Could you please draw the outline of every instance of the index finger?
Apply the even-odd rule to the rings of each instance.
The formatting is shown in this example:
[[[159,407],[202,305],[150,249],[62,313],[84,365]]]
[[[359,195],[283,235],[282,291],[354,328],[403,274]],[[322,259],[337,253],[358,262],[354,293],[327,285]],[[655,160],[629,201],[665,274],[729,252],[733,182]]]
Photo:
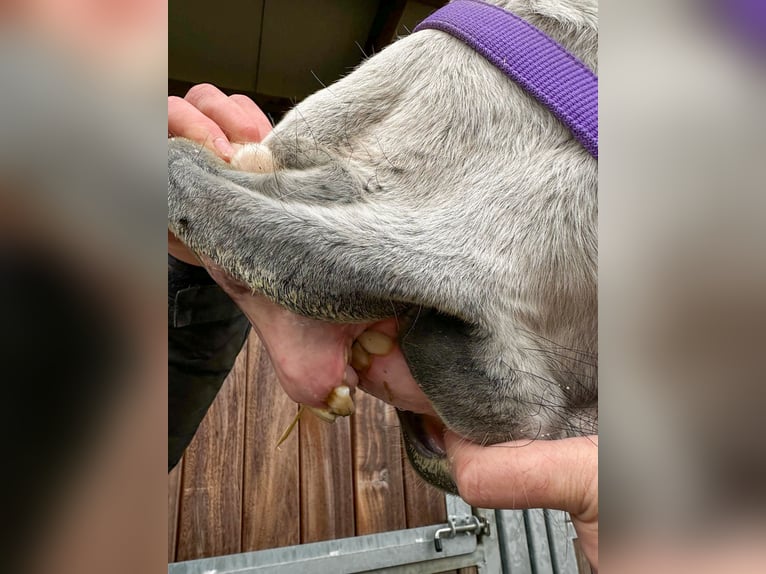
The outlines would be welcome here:
[[[257,120],[236,101],[211,84],[200,84],[192,87],[187,93],[184,99],[190,103],[217,124],[226,135],[230,141],[244,143],[261,141],[266,134],[261,133],[262,129]],[[270,125],[266,119],[266,124]]]
[[[252,120],[258,128],[260,141],[272,130],[272,126],[271,122],[264,112],[260,109],[256,103],[247,96],[240,94],[232,94],[229,99],[239,105],[243,110]]]
[[[227,137],[217,123],[205,115],[191,103],[177,96],[169,96],[168,101],[168,130],[170,135],[184,137],[201,144],[226,160],[230,160],[235,152]]]

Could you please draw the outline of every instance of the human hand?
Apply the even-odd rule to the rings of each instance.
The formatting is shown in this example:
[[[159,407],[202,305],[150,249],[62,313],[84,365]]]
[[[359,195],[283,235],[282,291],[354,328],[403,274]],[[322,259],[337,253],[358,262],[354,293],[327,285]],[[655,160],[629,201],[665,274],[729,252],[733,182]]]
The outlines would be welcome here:
[[[261,141],[272,129],[270,121],[252,100],[246,96],[239,94],[228,96],[210,84],[200,84],[192,87],[184,98],[173,96],[168,97],[168,135],[184,137],[201,144],[226,161],[230,161],[236,151],[237,144]]]
[[[210,84],[200,84],[192,87],[183,99],[174,95],[168,98],[168,135],[183,137],[199,143],[213,152],[225,161],[230,161],[242,143],[261,141],[272,129],[270,121],[252,100],[246,96],[238,94],[228,96]],[[178,259],[190,264],[202,265],[195,255],[168,230],[168,252]]]
[[[469,441],[448,430],[444,439],[454,478],[461,496],[469,503],[477,507],[514,509],[551,508],[564,510],[570,513],[583,550],[595,572],[598,564],[598,437],[594,436],[552,440],[527,440],[483,446]],[[427,398],[414,380],[399,347],[395,345],[389,355],[372,357],[370,366],[360,374],[360,388],[401,409],[424,414],[436,414]],[[370,329],[382,332],[395,339],[397,328],[394,319],[374,324]]]
[[[569,512],[582,548],[594,571],[598,568],[598,436],[579,437],[548,441],[544,440],[508,442],[482,447],[448,431],[444,436],[454,478],[461,496],[470,504],[478,507],[514,509],[545,508],[560,509]]]
[[[552,440],[527,440],[483,446],[469,441],[448,430],[444,439],[454,478],[461,496],[469,503],[477,507],[514,509],[551,508],[564,510],[570,513],[583,550],[595,572],[598,562],[598,437],[594,436]],[[398,345],[394,346],[388,355],[372,357],[371,363],[360,375],[360,388],[401,409],[424,414],[436,414],[427,398],[414,380]],[[397,326],[393,319],[371,325],[370,329],[384,333],[396,340]]]

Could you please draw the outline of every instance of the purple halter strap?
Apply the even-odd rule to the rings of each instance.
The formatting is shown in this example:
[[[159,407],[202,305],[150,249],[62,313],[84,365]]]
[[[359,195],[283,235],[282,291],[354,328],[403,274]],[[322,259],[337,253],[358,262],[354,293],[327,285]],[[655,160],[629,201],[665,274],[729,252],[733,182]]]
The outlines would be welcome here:
[[[475,0],[455,0],[432,14],[418,25],[414,30],[437,29],[457,37],[482,55],[532,95],[569,128],[575,137],[593,157],[598,158],[598,78],[590,69],[551,38],[524,20],[498,7]]]

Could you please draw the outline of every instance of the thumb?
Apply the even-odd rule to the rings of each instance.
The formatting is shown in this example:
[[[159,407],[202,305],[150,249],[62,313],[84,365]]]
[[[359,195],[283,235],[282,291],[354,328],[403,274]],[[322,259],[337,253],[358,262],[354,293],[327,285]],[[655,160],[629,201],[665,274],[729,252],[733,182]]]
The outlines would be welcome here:
[[[597,496],[598,476],[598,436],[580,437],[557,440],[519,441],[483,446],[468,441],[449,431],[444,436],[454,478],[461,496],[470,504],[481,507],[510,509],[551,508],[565,510],[586,520],[597,519],[598,509]]]

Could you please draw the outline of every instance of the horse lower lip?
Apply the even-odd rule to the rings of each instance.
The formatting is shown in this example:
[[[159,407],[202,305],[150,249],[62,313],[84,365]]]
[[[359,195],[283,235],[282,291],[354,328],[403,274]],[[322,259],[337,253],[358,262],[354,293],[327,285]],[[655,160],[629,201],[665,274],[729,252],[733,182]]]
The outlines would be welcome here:
[[[424,442],[429,450],[431,450],[435,454],[442,457],[446,456],[446,451],[444,451],[441,445],[429,435]]]
[[[421,415],[427,446],[432,450],[432,451],[441,456],[446,456],[446,448],[443,439],[443,435],[445,427],[441,420],[431,416]]]
[[[446,457],[446,452],[443,441],[442,436],[444,425],[440,420],[435,417],[417,414],[407,411],[402,411],[399,418],[402,422],[402,428],[409,438],[410,442],[424,456],[432,458],[441,458]]]

